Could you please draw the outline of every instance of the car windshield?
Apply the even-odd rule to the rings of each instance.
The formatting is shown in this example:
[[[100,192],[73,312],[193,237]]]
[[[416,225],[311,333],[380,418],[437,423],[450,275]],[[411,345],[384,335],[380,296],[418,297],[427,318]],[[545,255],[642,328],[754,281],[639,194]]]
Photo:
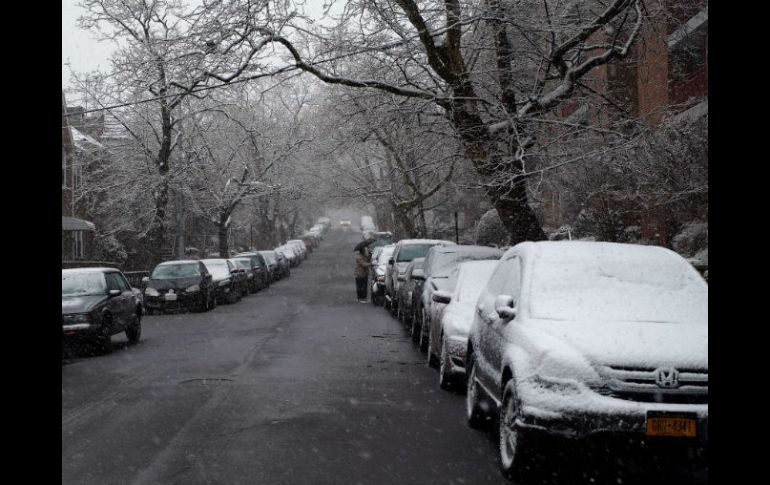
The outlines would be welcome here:
[[[409,262],[418,257],[424,257],[427,253],[430,248],[434,246],[434,244],[415,244],[413,245],[405,245],[401,248],[399,252],[397,262]]]
[[[708,288],[704,281],[685,260],[671,254],[648,250],[643,246],[636,248],[626,246],[619,248],[609,245],[600,251],[580,252],[580,248],[554,251],[536,260],[531,272],[532,280],[528,292],[529,307],[534,318],[562,320],[636,322],[703,323],[708,321]]]
[[[151,276],[152,279],[167,279],[188,278],[200,276],[200,272],[198,263],[193,262],[191,263],[169,264],[162,264],[156,267]]]
[[[62,273],[62,296],[67,297],[101,295],[106,294],[106,283],[103,273],[92,272],[94,273]]]
[[[202,261],[215,280],[219,280],[227,278],[230,276],[230,270],[225,260],[204,260]]]
[[[430,266],[427,271],[431,277],[448,277],[452,270],[460,263],[466,261],[491,260],[499,260],[503,253],[499,250],[492,248],[487,249],[479,249],[475,251],[462,251],[446,253],[440,252],[434,255],[429,264]]]

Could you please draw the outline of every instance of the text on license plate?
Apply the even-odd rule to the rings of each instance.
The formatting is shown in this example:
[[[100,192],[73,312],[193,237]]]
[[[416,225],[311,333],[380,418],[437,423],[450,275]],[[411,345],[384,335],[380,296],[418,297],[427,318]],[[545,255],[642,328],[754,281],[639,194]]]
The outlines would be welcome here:
[[[172,301],[177,299],[177,294],[166,294],[165,296],[165,300]]]
[[[686,415],[656,415],[648,414],[647,419],[646,435],[651,436],[664,436],[687,437],[696,437],[696,427],[697,421],[694,416]]]

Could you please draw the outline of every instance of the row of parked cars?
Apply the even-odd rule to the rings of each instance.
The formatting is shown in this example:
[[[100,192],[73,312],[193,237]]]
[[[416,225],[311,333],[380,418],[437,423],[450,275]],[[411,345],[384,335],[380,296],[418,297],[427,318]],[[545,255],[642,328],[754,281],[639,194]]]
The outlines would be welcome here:
[[[704,460],[708,441],[708,285],[701,275],[689,262],[671,250],[656,246],[580,241],[524,242],[506,250],[457,244],[442,240],[407,239],[372,250],[372,303],[386,307],[405,327],[432,367],[437,367],[439,387],[466,394],[466,420],[472,428],[493,429],[499,440],[499,465],[507,478],[532,478],[548,461],[541,444],[585,440],[607,443],[661,443],[679,452],[683,461],[694,455]]]
[[[246,296],[263,290],[276,281],[290,276],[292,268],[298,266],[319,243],[332,223],[327,217],[303,235],[271,250],[250,251],[235,254],[228,258],[191,259],[167,261],[159,264],[137,284],[140,288],[132,287],[125,275],[115,267],[62,269],[62,343],[68,340],[88,341],[103,349],[109,349],[112,335],[125,332],[130,344],[139,341],[142,315],[177,310],[208,311],[219,304],[236,303]]]

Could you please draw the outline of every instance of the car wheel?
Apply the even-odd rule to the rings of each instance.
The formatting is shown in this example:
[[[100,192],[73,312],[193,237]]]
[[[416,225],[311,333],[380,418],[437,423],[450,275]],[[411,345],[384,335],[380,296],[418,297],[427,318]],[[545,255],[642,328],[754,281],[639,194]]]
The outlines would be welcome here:
[[[204,296],[203,292],[197,305],[196,306],[196,311],[201,312],[205,312],[209,310],[210,308],[210,296],[208,292],[206,292]]]
[[[499,455],[501,471],[506,478],[521,481],[525,476],[534,473],[533,462],[529,458],[527,451],[528,446],[525,442],[525,436],[522,431],[516,428],[515,423],[519,410],[515,395],[515,385],[512,379],[505,384],[498,422],[499,440]]]
[[[105,353],[111,350],[111,337],[112,319],[111,315],[108,314],[103,316],[103,320],[102,327],[100,334],[95,338],[94,342],[97,352],[101,352]]]
[[[209,292],[211,308],[212,309],[216,308],[218,303],[217,301],[216,292],[215,290],[210,290]]]
[[[134,320],[128,327],[125,331],[126,336],[130,344],[135,344],[140,340],[141,332],[141,310],[137,309]]]
[[[466,416],[469,426],[476,429],[484,429],[488,424],[487,416],[482,406],[479,386],[477,380],[477,374],[476,370],[475,359],[472,354],[468,354],[467,363],[466,367],[467,371],[466,400]]]

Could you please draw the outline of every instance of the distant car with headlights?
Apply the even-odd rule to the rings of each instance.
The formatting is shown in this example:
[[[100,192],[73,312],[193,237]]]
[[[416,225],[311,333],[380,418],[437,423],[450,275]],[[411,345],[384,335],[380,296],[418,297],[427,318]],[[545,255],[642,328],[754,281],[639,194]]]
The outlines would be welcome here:
[[[339,221],[339,225],[342,227],[348,228],[351,227],[351,220],[349,219],[342,219]]]
[[[697,457],[706,447],[708,436],[708,285],[692,265],[673,251],[657,246],[581,241],[522,242],[505,252],[478,298],[466,350],[466,413],[470,426],[482,426],[488,419],[498,424],[499,459],[502,472],[509,477],[535,472],[546,448],[532,446],[532,441],[545,442],[557,437],[577,443],[612,436],[612,443],[645,441],[649,447],[664,446],[668,455],[678,448]]]
[[[175,260],[161,263],[155,267],[150,276],[142,279],[144,286],[144,304],[148,313],[188,309],[186,310],[205,311],[216,307],[215,289],[212,283],[212,276],[201,262],[197,260]]]
[[[212,277],[218,303],[235,303],[241,300],[244,294],[245,280],[236,276],[238,269],[230,260],[222,258],[202,259],[201,261],[204,265]],[[244,277],[243,270],[240,270]]]
[[[141,322],[143,311],[142,302],[121,272],[113,268],[79,268],[62,270],[62,339],[77,339],[90,341],[105,349],[109,348],[112,335],[124,332],[130,343],[136,343],[141,337]]]

